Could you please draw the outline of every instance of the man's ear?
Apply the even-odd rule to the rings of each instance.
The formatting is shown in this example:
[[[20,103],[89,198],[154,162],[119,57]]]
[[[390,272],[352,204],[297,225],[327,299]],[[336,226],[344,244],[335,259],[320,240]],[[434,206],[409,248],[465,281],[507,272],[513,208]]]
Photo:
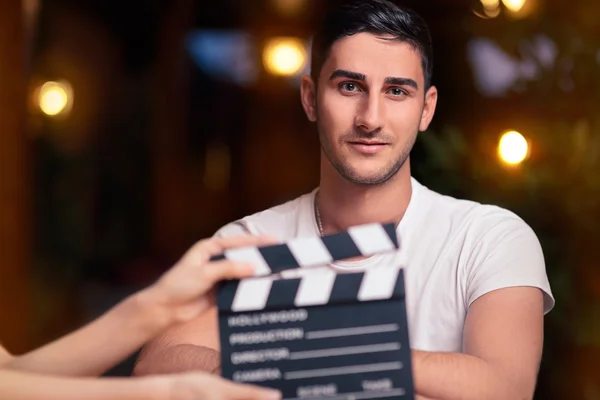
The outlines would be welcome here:
[[[310,75],[307,74],[302,77],[301,82],[301,102],[308,119],[312,122],[316,122],[317,117],[316,104],[316,87],[315,83]]]
[[[436,86],[431,86],[427,92],[425,96],[425,101],[422,114],[419,130],[424,132],[428,128],[433,118],[437,104],[438,92]]]

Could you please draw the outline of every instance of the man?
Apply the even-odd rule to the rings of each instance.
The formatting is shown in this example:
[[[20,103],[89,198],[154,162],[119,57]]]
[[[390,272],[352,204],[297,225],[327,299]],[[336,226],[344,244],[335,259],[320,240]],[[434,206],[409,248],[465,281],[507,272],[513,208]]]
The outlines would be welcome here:
[[[431,191],[411,177],[409,155],[419,131],[427,130],[434,114],[438,93],[431,83],[432,55],[430,36],[425,23],[414,13],[385,0],[365,0],[344,6],[328,15],[313,40],[311,74],[302,78],[301,101],[308,118],[316,124],[321,143],[321,171],[319,188],[292,201],[227,225],[217,232],[217,236],[229,236],[240,232],[267,233],[283,241],[300,236],[332,233],[363,223],[395,221],[402,248],[397,253],[334,263],[330,267],[342,270],[362,270],[379,263],[405,266],[408,318],[414,369],[415,389],[420,397],[440,400],[531,399],[534,391],[543,345],[543,315],[552,308],[554,302],[546,274],[542,251],[534,232],[515,214],[500,208],[452,198]],[[218,345],[216,313],[168,332],[146,349],[136,369],[139,374],[197,369],[218,370]]]
[[[280,392],[249,385],[241,385],[201,372],[139,378],[112,378],[94,379],[131,353],[149,339],[168,327],[180,323],[184,323],[201,314],[211,304],[208,294],[217,282],[224,279],[237,279],[250,276],[254,273],[254,266],[227,260],[209,262],[210,256],[220,254],[226,249],[251,245],[262,245],[271,243],[272,239],[247,235],[239,237],[216,238],[199,242],[170,270],[151,286],[130,296],[96,320],[75,332],[56,341],[19,357],[12,357],[0,344],[0,398],[15,400],[68,399],[87,400],[99,399],[106,400],[177,400],[200,399],[245,400],[280,400]]]

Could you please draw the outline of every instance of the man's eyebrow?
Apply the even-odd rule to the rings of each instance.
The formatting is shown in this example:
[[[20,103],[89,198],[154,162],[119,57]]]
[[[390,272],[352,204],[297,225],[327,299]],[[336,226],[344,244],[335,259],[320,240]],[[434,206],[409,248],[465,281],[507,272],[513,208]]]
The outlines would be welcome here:
[[[389,77],[385,79],[385,83],[387,84],[401,86],[408,86],[413,87],[413,88],[418,90],[418,85],[416,81],[412,79],[408,78],[390,77]]]
[[[363,82],[366,80],[366,76],[364,74],[347,70],[337,69],[331,75],[329,79],[332,80],[341,77]],[[388,77],[384,80],[386,84],[401,86],[409,86],[418,89],[418,85],[416,81],[410,78]]]
[[[331,75],[329,79],[332,80],[339,77],[342,77],[354,80],[361,81],[365,81],[367,77],[363,74],[355,72],[344,70],[339,69],[334,71]]]

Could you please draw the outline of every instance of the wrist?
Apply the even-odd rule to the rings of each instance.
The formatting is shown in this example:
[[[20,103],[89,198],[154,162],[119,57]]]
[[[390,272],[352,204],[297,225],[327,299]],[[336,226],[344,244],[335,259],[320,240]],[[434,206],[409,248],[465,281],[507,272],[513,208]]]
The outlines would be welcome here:
[[[152,286],[142,290],[130,297],[127,302],[130,313],[135,316],[132,320],[135,321],[137,329],[150,335],[154,336],[170,326],[170,317],[157,294]]]

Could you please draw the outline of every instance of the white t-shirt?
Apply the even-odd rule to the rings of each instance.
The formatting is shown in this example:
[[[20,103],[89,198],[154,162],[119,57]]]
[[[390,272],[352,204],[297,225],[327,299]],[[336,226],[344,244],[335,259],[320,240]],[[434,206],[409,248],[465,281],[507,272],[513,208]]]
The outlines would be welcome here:
[[[499,207],[461,200],[439,194],[422,185],[413,178],[411,199],[405,214],[397,228],[400,246],[399,251],[374,256],[358,261],[332,263],[329,267],[346,271],[359,271],[377,264],[403,266],[405,274],[406,298],[410,342],[413,349],[446,352],[461,352],[463,329],[468,307],[479,297],[491,291],[505,287],[524,286],[536,287],[544,291],[544,313],[550,312],[554,302],[546,272],[542,249],[534,232],[523,220],[513,213]],[[284,241],[299,237],[319,235],[314,210],[315,190],[286,203],[246,217],[225,226],[217,232],[215,236],[229,236],[242,233],[267,234]]]

